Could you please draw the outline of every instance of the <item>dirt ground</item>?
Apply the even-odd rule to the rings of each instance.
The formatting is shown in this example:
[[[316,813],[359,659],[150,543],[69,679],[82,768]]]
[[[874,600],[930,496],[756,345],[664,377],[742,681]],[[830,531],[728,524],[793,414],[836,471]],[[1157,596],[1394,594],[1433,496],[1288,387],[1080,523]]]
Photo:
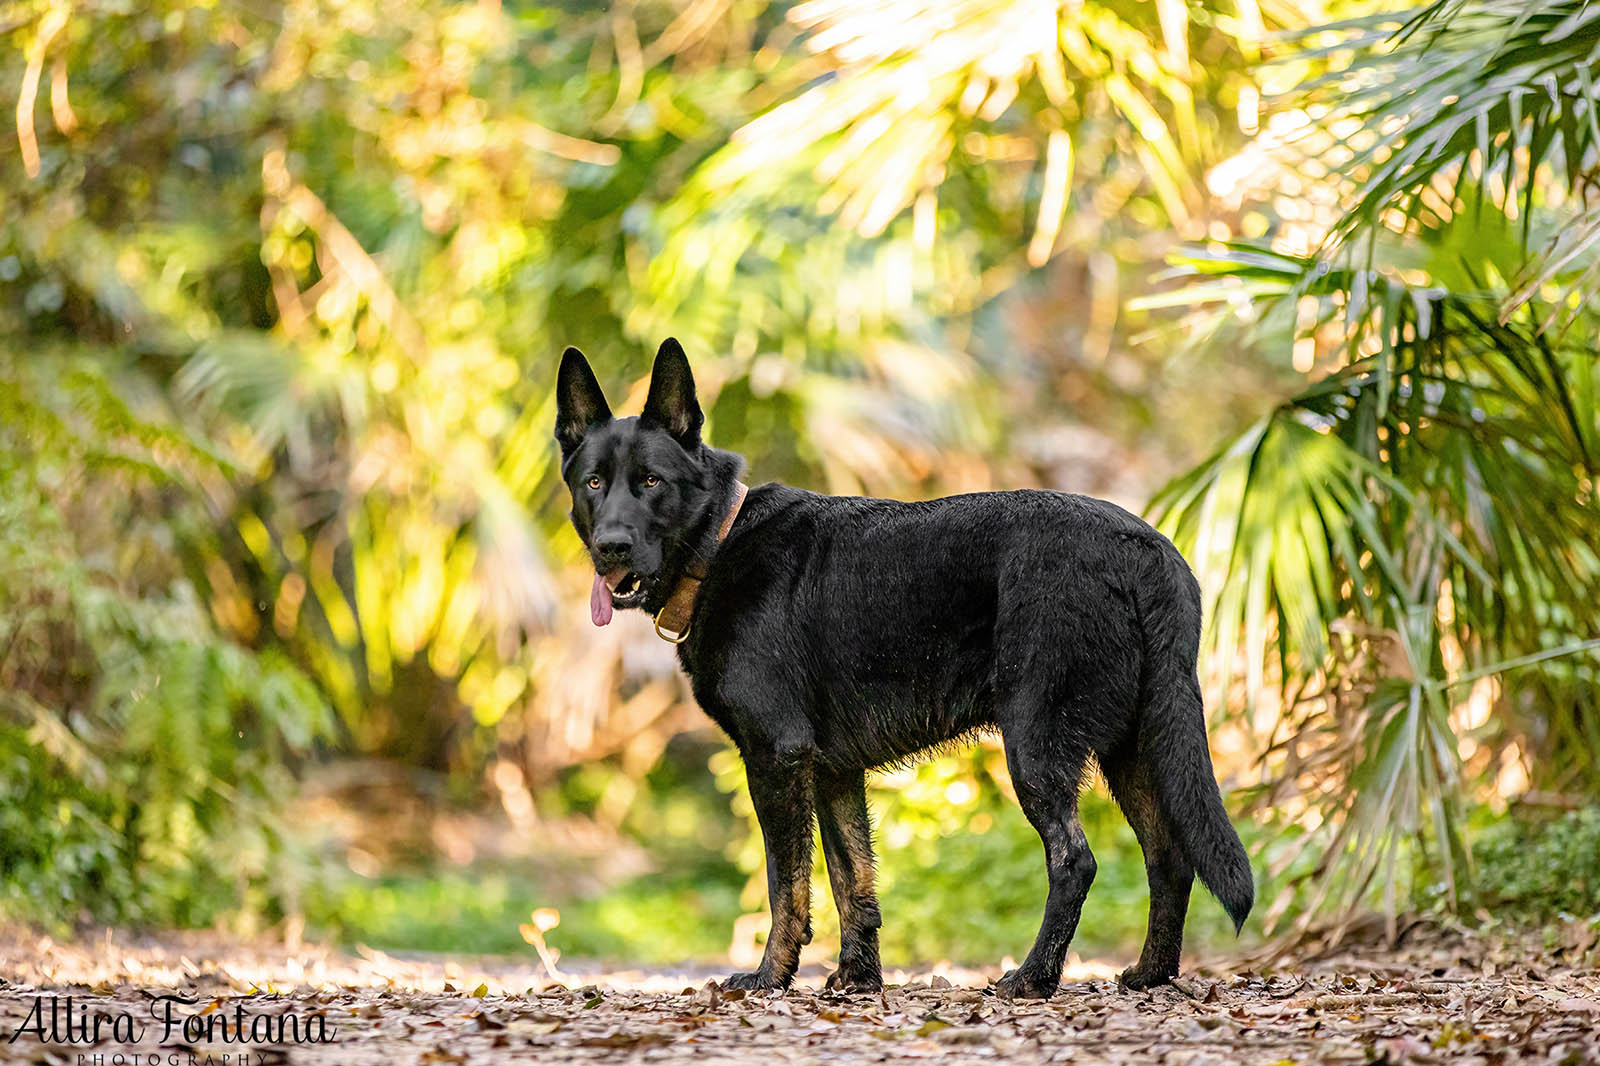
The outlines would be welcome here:
[[[426,1064],[638,1062],[721,1064],[891,1063],[932,1058],[947,1062],[1153,1063],[1174,1066],[1324,1063],[1534,1063],[1567,1066],[1600,1062],[1600,984],[1592,924],[1572,923],[1518,936],[1493,938],[1419,929],[1394,949],[1375,945],[1306,953],[1295,963],[1247,957],[1198,966],[1175,986],[1140,994],[1118,990],[1108,963],[1073,963],[1059,992],[1048,1002],[1007,1002],[986,989],[995,974],[949,968],[885,974],[897,986],[872,997],[823,995],[820,970],[806,971],[785,995],[722,993],[707,972],[580,971],[558,985],[534,961],[399,959],[369,950],[353,956],[314,948],[243,947],[201,937],[122,941],[112,935],[65,944],[24,932],[0,938],[0,1061],[85,1066],[260,1066],[267,1063]]]

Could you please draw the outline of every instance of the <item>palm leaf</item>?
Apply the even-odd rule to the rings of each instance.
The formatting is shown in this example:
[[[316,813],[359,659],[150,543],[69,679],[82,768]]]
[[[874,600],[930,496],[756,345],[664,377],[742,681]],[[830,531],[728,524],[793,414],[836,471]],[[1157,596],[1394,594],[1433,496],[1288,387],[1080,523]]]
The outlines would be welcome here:
[[[1417,283],[1382,265],[1361,271],[1249,246],[1214,245],[1177,258],[1171,276],[1192,279],[1193,319],[1202,338],[1235,329],[1234,303],[1247,294],[1255,342],[1288,345],[1295,337],[1293,308],[1309,297],[1320,309],[1310,330],[1345,327],[1344,361],[1214,456],[1168,486],[1151,505],[1156,521],[1192,559],[1210,598],[1206,650],[1223,693],[1233,684],[1235,648],[1249,653],[1241,720],[1252,721],[1265,688],[1318,692],[1317,699],[1285,707],[1271,733],[1290,738],[1269,751],[1267,773],[1289,773],[1263,795],[1275,803],[1293,791],[1320,807],[1321,886],[1309,896],[1314,905],[1360,904],[1401,851],[1421,841],[1451,895],[1469,867],[1459,814],[1461,773],[1446,693],[1468,681],[1517,669],[1562,679],[1592,650],[1592,605],[1600,596],[1600,571],[1589,543],[1600,516],[1593,494],[1595,413],[1590,391],[1596,351],[1540,332],[1540,310],[1531,305],[1503,324],[1485,294]],[[1575,716],[1577,734],[1593,732],[1593,709],[1501,702],[1504,716],[1525,715],[1521,741],[1546,730],[1539,716]],[[1594,767],[1587,744],[1568,751],[1540,750],[1553,776]],[[1429,230],[1433,243],[1455,257],[1459,243],[1445,230]],[[1447,670],[1445,648],[1460,649],[1461,665]],[[1351,634],[1350,642],[1329,642],[1330,632]]]
[[[1428,208],[1429,195],[1441,196],[1445,210],[1481,212],[1494,187],[1500,188],[1499,210],[1521,219],[1524,240],[1531,243],[1530,226],[1542,202],[1558,203],[1567,221],[1515,274],[1519,282],[1503,297],[1502,322],[1552,284],[1565,290],[1552,306],[1547,324],[1568,319],[1569,304],[1600,293],[1600,210],[1588,188],[1600,153],[1600,127],[1594,83],[1600,72],[1600,9],[1583,1],[1439,0],[1410,12],[1376,15],[1306,32],[1307,40],[1334,33],[1337,43],[1322,46],[1315,55],[1353,49],[1355,59],[1305,86],[1306,105],[1324,111],[1324,129],[1354,129],[1333,139],[1338,150],[1354,149],[1349,161],[1328,159],[1337,172],[1356,175],[1350,207],[1332,236],[1343,243],[1376,227],[1394,225],[1395,213],[1411,224]]]

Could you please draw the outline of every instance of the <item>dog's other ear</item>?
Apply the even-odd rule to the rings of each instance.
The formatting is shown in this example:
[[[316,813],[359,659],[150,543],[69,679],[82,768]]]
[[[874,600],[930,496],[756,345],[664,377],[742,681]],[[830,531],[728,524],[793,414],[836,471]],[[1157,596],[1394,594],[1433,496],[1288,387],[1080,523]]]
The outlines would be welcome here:
[[[686,451],[698,446],[703,423],[703,415],[697,400],[691,369],[683,349],[675,339],[670,338],[662,343],[655,360],[648,396],[640,421],[665,429]]]
[[[557,392],[558,410],[555,433],[564,461],[576,450],[589,430],[610,420],[612,416],[599,384],[583,354],[576,347],[568,347],[564,351],[558,374]]]

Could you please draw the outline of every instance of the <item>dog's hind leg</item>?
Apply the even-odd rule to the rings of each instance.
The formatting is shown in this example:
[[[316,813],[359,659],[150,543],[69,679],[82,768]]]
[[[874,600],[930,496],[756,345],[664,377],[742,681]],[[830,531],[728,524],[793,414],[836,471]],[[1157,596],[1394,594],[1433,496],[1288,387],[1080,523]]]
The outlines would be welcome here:
[[[1170,830],[1142,754],[1130,752],[1127,756],[1102,762],[1102,769],[1112,793],[1133,828],[1143,851],[1150,891],[1147,934],[1139,962],[1122,973],[1118,981],[1126,988],[1140,990],[1169,982],[1178,974],[1185,920],[1195,873],[1192,865]]]
[[[813,748],[807,743],[744,752],[749,790],[764,839],[772,923],[762,962],[756,971],[731,975],[726,987],[751,990],[787,988],[797,968],[801,946],[811,941],[810,880],[812,865],[813,777]]]
[[[1057,990],[1068,947],[1078,925],[1081,909],[1097,869],[1078,817],[1079,786],[1088,751],[1078,740],[1045,724],[1059,711],[1033,707],[1018,721],[1005,714],[1000,717],[1009,772],[1022,810],[1043,839],[1049,886],[1042,924],[1033,947],[1021,966],[1001,977],[996,989],[1004,996],[1046,999]]]
[[[859,771],[835,774],[819,774],[816,781],[817,814],[831,886],[842,929],[839,968],[827,978],[826,988],[848,991],[876,991],[883,987],[878,939],[881,917],[876,893],[870,819],[866,802],[864,772]]]

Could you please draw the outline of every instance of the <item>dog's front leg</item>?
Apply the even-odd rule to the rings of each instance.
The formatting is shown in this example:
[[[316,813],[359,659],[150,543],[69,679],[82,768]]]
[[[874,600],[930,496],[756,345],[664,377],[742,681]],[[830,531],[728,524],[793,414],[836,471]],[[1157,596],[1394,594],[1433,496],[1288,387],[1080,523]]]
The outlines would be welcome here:
[[[810,881],[812,862],[812,829],[813,749],[809,743],[744,752],[749,789],[764,838],[772,924],[761,965],[755,972],[734,974],[725,985],[730,988],[753,989],[787,989],[797,969],[801,947],[811,940]]]
[[[837,970],[826,979],[827,989],[855,992],[876,992],[882,987],[878,932],[882,922],[876,892],[870,817],[866,801],[864,772],[858,771],[816,775],[817,818],[841,929],[840,961]]]

